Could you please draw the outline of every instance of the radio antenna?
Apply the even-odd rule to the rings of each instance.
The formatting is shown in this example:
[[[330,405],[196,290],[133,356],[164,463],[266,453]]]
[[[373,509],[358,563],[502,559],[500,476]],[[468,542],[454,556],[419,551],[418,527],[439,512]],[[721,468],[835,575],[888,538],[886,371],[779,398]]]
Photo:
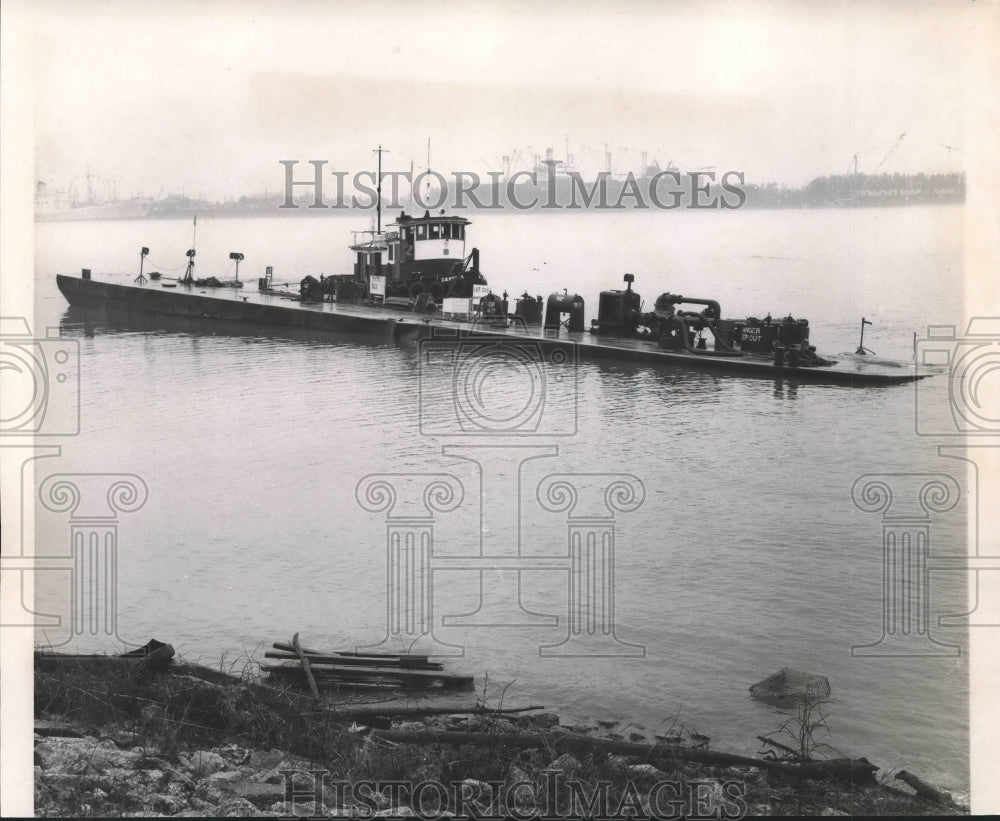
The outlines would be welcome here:
[[[430,177],[431,167],[431,138],[428,136],[427,145],[427,175],[428,177],[426,185],[428,200],[431,187]]]
[[[381,233],[381,185],[382,181],[381,162],[383,153],[389,153],[388,149],[383,149],[381,145],[372,152],[378,155],[377,172],[377,233]]]
[[[410,167],[410,172],[409,183],[410,183],[408,195],[408,202],[407,211],[413,211],[413,192],[414,170],[414,163],[411,158]]]

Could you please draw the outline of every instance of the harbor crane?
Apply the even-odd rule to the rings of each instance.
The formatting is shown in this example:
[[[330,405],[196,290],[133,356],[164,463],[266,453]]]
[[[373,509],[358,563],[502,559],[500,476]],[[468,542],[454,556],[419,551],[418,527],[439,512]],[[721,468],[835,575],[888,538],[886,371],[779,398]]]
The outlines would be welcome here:
[[[906,133],[901,133],[898,138],[894,141],[892,145],[885,155],[875,168],[872,174],[877,174],[894,153],[906,135]]]

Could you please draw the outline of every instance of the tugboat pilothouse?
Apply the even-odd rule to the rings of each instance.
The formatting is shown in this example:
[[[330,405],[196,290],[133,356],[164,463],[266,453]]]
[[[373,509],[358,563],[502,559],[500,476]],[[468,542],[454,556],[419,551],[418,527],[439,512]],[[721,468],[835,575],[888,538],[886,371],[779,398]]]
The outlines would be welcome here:
[[[307,276],[300,283],[301,300],[312,302],[338,302],[373,301],[376,297],[389,304],[395,299],[415,300],[415,311],[434,311],[445,298],[470,298],[474,296],[474,286],[488,284],[479,269],[479,250],[474,248],[466,255],[466,228],[471,222],[463,217],[446,215],[444,211],[433,216],[426,210],[422,217],[412,217],[403,212],[382,231],[380,225],[372,230],[354,231],[350,247],[354,256],[353,273],[319,278]],[[262,280],[261,289],[269,291],[269,284]]]
[[[307,276],[300,284],[300,297],[303,301],[338,302],[366,301],[391,306],[394,300],[413,300],[413,310],[430,313],[438,309],[446,298],[466,299],[476,297],[476,287],[488,284],[479,271],[479,251],[475,248],[466,256],[466,229],[471,221],[459,216],[448,216],[443,209],[433,217],[428,209],[422,217],[412,217],[401,211],[397,219],[382,229],[381,156],[384,150],[381,146],[375,151],[379,159],[376,178],[379,182],[376,197],[376,223],[372,230],[354,232],[350,247],[354,255],[353,272],[328,278]],[[262,289],[270,286],[262,280]]]
[[[459,216],[446,216],[444,210],[434,217],[426,210],[423,216],[415,218],[401,212],[396,221],[388,226],[385,232],[370,231],[354,232],[354,243],[350,246],[355,255],[353,276],[359,288],[369,285],[371,276],[384,277],[385,297],[416,297],[427,292],[437,304],[447,297],[471,297],[473,285],[485,285],[486,281],[479,271],[478,249],[473,248],[466,256],[466,228],[471,221]]]

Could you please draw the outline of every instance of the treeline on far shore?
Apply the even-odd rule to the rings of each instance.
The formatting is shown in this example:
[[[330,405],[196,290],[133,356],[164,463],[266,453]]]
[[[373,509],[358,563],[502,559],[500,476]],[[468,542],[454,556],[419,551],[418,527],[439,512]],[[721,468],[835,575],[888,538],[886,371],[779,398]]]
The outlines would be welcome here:
[[[577,174],[546,179],[474,181],[471,185],[446,183],[427,192],[415,191],[412,197],[399,191],[383,192],[382,214],[437,212],[442,209],[454,212],[491,211],[533,213],[587,210],[767,209],[899,206],[964,202],[967,187],[964,173],[906,174],[849,174],[818,177],[801,187],[746,181],[744,173],[731,171],[719,174],[713,171],[682,172],[673,170],[640,176],[613,177],[601,174],[597,180],[585,181]],[[329,214],[333,215],[376,210],[376,191],[365,186],[353,191],[347,185],[308,185],[298,182],[305,189],[259,196],[244,196],[221,203],[175,195],[158,200],[133,200],[82,207],[36,210],[36,220],[167,218],[190,218],[194,213],[208,217],[263,217]]]
[[[744,186],[747,196],[746,207],[772,208],[821,207],[847,207],[954,202],[964,202],[966,188],[965,175],[961,173],[933,174],[894,174],[877,175],[855,174],[834,175],[815,178],[806,186],[799,188],[786,187],[771,183],[760,185],[749,184]]]
[[[879,206],[961,202],[965,201],[965,174],[855,174],[818,177],[802,187],[746,182],[743,173],[686,172],[671,171],[654,175],[618,177],[588,181],[563,175],[550,180],[511,181],[474,184],[459,190],[452,185],[412,199],[399,195],[394,200],[383,195],[383,213],[394,213],[401,208],[411,213],[427,209],[434,213],[442,207],[452,211],[496,210],[544,213],[555,210],[645,210],[767,208],[814,208]],[[287,216],[303,213],[348,212],[357,208],[375,210],[375,191],[354,192],[324,190],[318,202],[315,189],[307,189],[290,198],[280,194],[262,197],[244,197],[229,203],[207,206],[208,210]],[[192,208],[192,203],[167,200],[150,206],[150,216],[163,216],[177,208]]]

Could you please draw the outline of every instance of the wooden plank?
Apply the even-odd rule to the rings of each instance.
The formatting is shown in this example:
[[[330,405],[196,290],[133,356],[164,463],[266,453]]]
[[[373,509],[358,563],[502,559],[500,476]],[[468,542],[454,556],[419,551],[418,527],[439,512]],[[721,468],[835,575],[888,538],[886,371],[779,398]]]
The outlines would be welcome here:
[[[336,651],[335,655],[350,657],[364,657],[394,659],[406,661],[413,661],[426,662],[430,659],[427,655],[407,654],[391,654],[369,653],[364,653],[354,650],[349,651]]]
[[[383,679],[397,681],[408,684],[427,684],[438,682],[450,687],[471,686],[474,680],[473,676],[462,676],[448,673],[428,671],[345,666],[341,667],[325,664],[311,664],[310,668],[316,678],[334,678],[364,681],[375,679]],[[297,665],[261,665],[262,669],[272,673],[294,675],[301,672]]]
[[[451,707],[430,707],[398,706],[372,704],[346,707],[337,710],[336,715],[343,719],[361,719],[375,717],[419,717],[435,715],[453,715],[470,714],[490,716],[501,714],[515,714],[546,709],[540,705],[526,707],[485,709],[478,705],[458,705]]]
[[[407,663],[401,664],[398,660],[373,657],[330,655],[324,655],[307,653],[306,656],[312,664],[319,663],[327,663],[348,666],[360,666],[430,670],[443,670],[443,665],[439,663]],[[298,654],[282,651],[266,651],[263,657],[282,660],[295,660],[299,658]]]
[[[310,663],[302,649],[299,642],[299,633],[293,635],[292,644],[298,655],[301,662],[301,666],[309,685],[311,691],[314,697],[319,701],[320,697],[317,685],[310,668]]]
[[[333,651],[325,653],[307,648],[302,648],[303,652],[310,656],[317,655],[322,655],[343,657],[374,658],[390,660],[394,659],[409,663],[425,664],[429,662],[428,655],[401,654],[361,653],[353,650],[347,651]],[[280,642],[273,642],[273,648],[287,652],[295,652],[291,644]]]
[[[424,680],[454,678],[467,678],[471,680],[472,676],[462,676],[444,672],[425,670],[414,670],[399,668],[384,668],[364,666],[343,666],[336,664],[312,662],[311,666],[315,673],[322,674],[327,672],[344,673],[361,676],[368,675],[383,675],[416,680]]]

